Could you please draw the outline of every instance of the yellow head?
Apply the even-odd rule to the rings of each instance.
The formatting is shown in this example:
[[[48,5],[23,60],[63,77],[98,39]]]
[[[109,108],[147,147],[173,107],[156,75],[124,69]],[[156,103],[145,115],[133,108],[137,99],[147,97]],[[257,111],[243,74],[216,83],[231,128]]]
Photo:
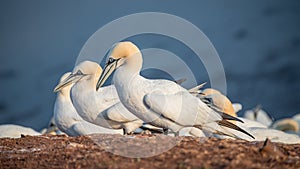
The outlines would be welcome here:
[[[134,56],[135,54],[139,54],[140,52],[139,48],[134,44],[131,42],[128,41],[124,42],[120,42],[115,44],[110,51],[108,57],[109,55],[108,61],[109,59],[110,58],[115,59],[115,60],[123,58],[128,58]]]
[[[107,79],[112,73],[115,70],[122,66],[126,67],[127,69],[125,70],[130,71],[137,72],[141,70],[142,66],[142,55],[139,49],[136,45],[131,42],[127,41],[128,42],[120,42],[114,45],[113,46],[108,55],[108,59],[107,60],[106,65],[98,81],[96,89],[100,88],[105,82]]]
[[[205,95],[217,94],[221,94],[222,93],[217,90],[210,88],[208,88],[204,90],[201,92]]]
[[[97,80],[102,72],[102,68],[96,63],[91,61],[83,61],[74,68],[72,73],[71,73],[67,76],[55,87],[54,92],[57,92],[65,88],[71,86],[69,85],[74,84],[84,79],[85,80],[91,81],[91,83],[94,87],[96,85],[97,81]]]

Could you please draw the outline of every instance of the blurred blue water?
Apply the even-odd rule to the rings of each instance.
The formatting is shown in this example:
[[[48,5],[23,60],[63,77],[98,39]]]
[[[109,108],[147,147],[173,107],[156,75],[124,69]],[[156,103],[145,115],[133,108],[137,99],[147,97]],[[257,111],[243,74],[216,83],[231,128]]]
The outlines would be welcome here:
[[[228,95],[233,101],[242,103],[245,109],[253,107],[261,103],[265,109],[276,118],[286,117],[297,113],[300,107],[300,60],[300,2],[296,0],[285,1],[281,0],[249,1],[230,0],[224,1],[144,1],[134,0],[130,1],[109,1],[105,2],[97,1],[47,1],[29,0],[27,1],[0,1],[0,12],[0,81],[0,124],[7,123],[15,123],[32,127],[39,129],[45,126],[52,114],[55,95],[52,91],[59,78],[64,72],[72,70],[80,50],[84,43],[94,32],[107,23],[122,16],[138,12],[152,11],[170,13],[186,19],[200,28],[209,38],[215,46],[223,63],[227,79]],[[187,64],[199,71],[198,82],[209,81],[202,63],[194,61],[195,54],[182,44],[169,38],[155,35],[144,35],[129,38],[143,48],[160,48],[171,51],[180,56],[185,56]]]

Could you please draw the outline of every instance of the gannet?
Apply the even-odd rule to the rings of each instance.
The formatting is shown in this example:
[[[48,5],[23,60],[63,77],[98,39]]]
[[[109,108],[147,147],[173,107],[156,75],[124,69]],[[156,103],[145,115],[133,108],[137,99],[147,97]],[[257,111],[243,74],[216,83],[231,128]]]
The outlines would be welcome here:
[[[102,127],[88,122],[82,119],[78,114],[74,107],[70,97],[70,91],[73,85],[71,82],[70,85],[68,85],[58,91],[54,107],[54,124],[63,132],[70,136],[75,136],[91,134],[96,133],[122,134],[123,134],[123,130],[115,130]],[[71,74],[71,72],[67,72],[61,77],[60,82],[60,83],[67,79]]]
[[[74,84],[71,90],[71,96],[72,102],[76,110],[81,117],[85,120],[89,122],[106,128],[113,129],[123,129],[125,134],[132,133],[143,124],[143,121],[138,118],[126,109],[119,100],[115,87],[112,85],[100,88],[97,92],[95,89],[97,80],[100,76],[102,69],[97,63],[90,61],[83,61],[74,68],[72,73],[64,80],[57,85],[54,91],[59,91],[73,83]]]
[[[227,132],[226,127],[235,129],[244,133],[251,137],[254,137],[252,135],[233,124],[222,118],[222,116],[210,108],[198,98],[189,93],[189,91],[172,81],[166,80],[153,80],[147,79],[141,76],[140,73],[142,66],[142,55],[138,47],[131,42],[120,42],[115,45],[109,53],[106,65],[97,83],[97,91],[101,87],[114,70],[115,72],[113,79],[114,84],[121,102],[128,110],[144,121],[158,127],[168,128],[177,133],[184,127],[195,127],[217,133],[222,133],[227,135],[235,136]],[[239,120],[231,116],[226,115],[232,119]]]
[[[200,95],[198,95],[203,102],[206,103],[207,103],[207,105],[213,109],[218,112],[223,112],[227,114],[232,116],[237,117],[236,112],[231,102],[227,97],[217,90],[216,89],[208,88],[202,91]],[[201,96],[202,94],[202,98]]]
[[[202,89],[206,83],[206,82],[203,83],[193,88],[188,90],[191,94],[199,98],[211,108],[217,112],[224,118],[228,118],[227,114],[228,115],[235,117],[237,117],[237,112],[241,110],[242,109],[242,105],[238,103],[233,103],[224,95],[219,91],[215,89],[211,88],[207,88],[203,90]],[[230,121],[235,124],[236,124],[235,121]]]
[[[247,119],[259,122],[269,127],[270,126],[271,126],[274,120],[273,120],[272,116],[267,113],[267,112],[262,109],[260,105],[257,105],[254,109],[245,111],[244,116],[244,118],[248,118]]]
[[[203,83],[191,89],[189,89],[189,92],[199,98],[210,107],[221,114],[225,113],[230,115],[234,117],[238,117],[236,113],[242,109],[242,105],[238,103],[231,103],[231,101],[224,95],[219,91],[215,89],[209,88],[207,88],[201,91],[202,87],[207,83]],[[191,127],[187,127],[180,130],[179,135],[183,135],[200,137],[204,137],[211,136],[211,134],[210,133],[206,133],[194,127],[190,128]],[[246,122],[242,119],[239,117],[244,123],[238,123],[236,124],[235,121],[231,121],[232,123],[238,125],[239,127],[243,127],[243,129],[248,129],[243,126],[249,121],[249,120],[246,119],[247,122]]]
[[[277,130],[273,129],[256,127],[250,127],[248,129],[255,138],[254,140],[239,134],[240,133],[235,133],[237,134],[242,138],[249,141],[263,141],[267,138],[271,140],[273,142],[277,142],[289,144],[298,144],[300,143],[300,139],[298,135],[294,134],[289,134],[282,131]]]
[[[180,129],[179,135],[182,136],[187,136],[204,137],[209,137],[213,135],[210,133],[206,132],[194,127],[186,127],[181,130]],[[268,128],[267,126],[260,123],[256,121],[250,120],[242,117],[238,117],[239,119],[243,121],[243,123],[236,123],[234,124],[241,128],[247,131],[253,131],[250,129],[255,128],[263,128],[267,129]],[[214,134],[213,136],[219,138],[231,138],[232,140],[232,137],[217,135],[219,134]],[[238,133],[236,132],[238,131],[233,131],[234,134]],[[252,136],[253,134],[256,139],[256,136],[251,132]],[[233,121],[232,123],[234,123]],[[254,141],[253,139],[252,141]],[[239,106],[238,107],[239,109]]]
[[[0,138],[8,137],[9,138],[20,138],[22,134],[23,135],[29,135],[33,136],[37,135],[41,135],[42,134],[28,127],[20,126],[21,125],[9,124],[2,124],[4,125],[0,125]]]
[[[277,130],[279,130],[290,133],[290,132],[294,133],[298,133],[299,131],[299,125],[297,121],[292,118],[284,118],[286,119],[281,119],[276,121],[272,124],[271,128],[273,128]]]

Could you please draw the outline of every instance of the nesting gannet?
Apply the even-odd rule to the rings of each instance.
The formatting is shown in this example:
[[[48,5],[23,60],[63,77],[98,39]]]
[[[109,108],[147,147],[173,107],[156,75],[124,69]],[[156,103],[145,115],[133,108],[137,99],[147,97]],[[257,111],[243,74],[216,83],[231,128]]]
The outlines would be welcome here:
[[[73,85],[73,83],[62,88],[58,91],[57,96],[54,107],[54,119],[55,123],[54,124],[63,132],[70,136],[76,136],[97,133],[121,134],[123,134],[123,130],[115,130],[102,127],[88,122],[84,120],[79,116],[72,103],[70,96],[70,91]],[[60,80],[60,83],[67,79],[71,74],[71,72],[68,72],[63,75]]]
[[[207,88],[203,90],[201,90],[204,86],[207,83],[205,82],[193,88],[188,90],[191,94],[199,98],[211,108],[220,114],[223,118],[227,118],[227,115],[234,116],[232,117],[237,117],[237,115],[236,113],[242,109],[242,105],[238,103],[233,103],[224,95],[219,91],[215,89],[211,88]],[[231,122],[235,124],[235,121],[233,121]]]
[[[11,138],[20,138],[22,134],[23,135],[32,135],[32,136],[36,135],[40,135],[42,134],[30,128],[18,125],[12,124],[2,124],[4,125],[0,125],[0,138],[8,137]]]
[[[299,131],[299,125],[297,121],[291,118],[284,118],[286,119],[281,119],[274,122],[274,124],[272,124],[271,128],[273,128],[277,130],[280,130],[286,132],[298,133]]]
[[[298,135],[294,134],[289,134],[282,131],[277,130],[273,129],[256,127],[250,127],[248,129],[255,138],[254,140],[239,134],[239,137],[251,141],[263,141],[267,138],[269,139],[273,142],[277,142],[289,144],[298,144],[300,143],[300,139]]]
[[[83,61],[75,67],[72,73],[66,79],[56,86],[55,91],[59,91],[73,83],[74,84],[71,90],[71,98],[74,106],[79,115],[85,120],[89,122],[106,128],[113,129],[123,129],[125,134],[132,133],[143,124],[143,121],[138,118],[127,110],[120,102],[116,91],[114,86],[112,85],[100,88],[97,92],[95,89],[97,80],[102,72],[102,68],[97,63],[90,61]]]
[[[247,119],[259,122],[269,127],[273,122],[273,118],[265,111],[262,109],[260,105],[257,105],[254,109],[245,111],[244,116],[244,118],[248,118]]]
[[[141,119],[155,126],[159,127],[168,128],[177,133],[184,127],[195,127],[213,132],[234,136],[230,133],[227,132],[226,128],[233,128],[242,132],[252,137],[252,135],[233,124],[222,118],[222,116],[210,108],[198,98],[189,93],[190,92],[172,81],[166,80],[152,80],[144,78],[139,74],[142,67],[142,55],[137,46],[130,42],[121,42],[116,44],[110,52],[105,68],[98,81],[96,89],[98,90],[104,83],[113,71],[115,71],[113,79],[120,100],[127,109]],[[232,119],[239,120],[229,115],[227,115]]]
[[[219,91],[215,89],[209,88],[207,88],[203,90],[201,90],[204,86],[207,83],[205,82],[189,90],[190,93],[199,98],[211,108],[217,112],[224,118],[226,118],[227,113],[228,114],[234,117],[237,117],[237,112],[241,110],[242,109],[242,105],[238,103],[231,103],[231,101],[224,95]],[[205,135],[207,136],[211,136],[211,134],[209,133],[202,132],[194,128],[187,133],[193,136],[197,136],[199,135],[201,136]],[[229,121],[234,124],[238,125],[240,128],[240,125],[244,126],[244,123],[240,123],[236,124],[236,122],[234,121]],[[187,130],[188,129],[184,130],[187,131]],[[219,137],[221,136],[216,136]]]

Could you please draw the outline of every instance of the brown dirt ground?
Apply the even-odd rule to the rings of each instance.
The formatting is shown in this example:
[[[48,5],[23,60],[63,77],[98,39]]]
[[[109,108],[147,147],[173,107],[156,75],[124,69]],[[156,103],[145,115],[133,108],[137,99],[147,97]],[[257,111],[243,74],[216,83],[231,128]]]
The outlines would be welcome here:
[[[241,140],[220,139],[212,138],[172,137],[161,135],[134,135],[128,136],[114,135],[97,134],[93,135],[76,137],[58,136],[45,135],[39,136],[24,136],[18,139],[14,139],[4,138],[0,139],[0,168],[300,168],[300,144],[291,145],[267,142],[249,142]],[[150,155],[159,154],[154,156],[146,158],[130,158],[117,155],[110,152],[131,156],[138,156],[140,157]],[[161,151],[165,152],[158,154]]]

